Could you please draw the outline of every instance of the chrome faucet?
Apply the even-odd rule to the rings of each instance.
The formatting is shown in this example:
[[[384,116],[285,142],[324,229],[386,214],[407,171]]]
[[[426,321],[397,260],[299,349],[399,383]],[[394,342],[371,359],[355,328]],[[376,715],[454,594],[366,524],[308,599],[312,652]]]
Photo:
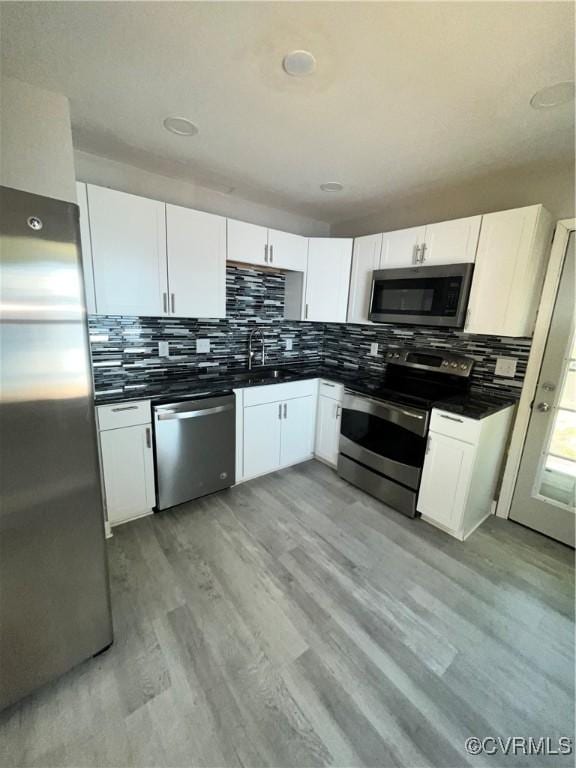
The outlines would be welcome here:
[[[249,339],[248,369],[252,371],[252,365],[253,359],[256,353],[253,351],[252,347],[254,336],[259,334],[261,341],[262,346],[261,355],[261,366],[265,365],[265,344],[263,332],[260,328],[256,327],[250,332]]]

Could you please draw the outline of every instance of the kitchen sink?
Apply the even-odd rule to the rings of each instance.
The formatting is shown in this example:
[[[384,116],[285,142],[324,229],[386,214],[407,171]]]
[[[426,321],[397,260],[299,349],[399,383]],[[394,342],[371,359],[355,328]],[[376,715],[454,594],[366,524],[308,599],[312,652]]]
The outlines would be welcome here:
[[[263,381],[273,379],[280,379],[290,375],[292,371],[281,368],[262,368],[260,369],[256,368],[252,370],[237,374],[236,377],[243,380],[254,381]]]

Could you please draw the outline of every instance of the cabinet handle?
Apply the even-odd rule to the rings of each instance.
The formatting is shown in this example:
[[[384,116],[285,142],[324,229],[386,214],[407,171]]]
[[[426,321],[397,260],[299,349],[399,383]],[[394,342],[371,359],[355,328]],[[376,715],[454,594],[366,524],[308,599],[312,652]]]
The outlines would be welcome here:
[[[270,263],[273,263],[273,245],[270,245],[269,248],[269,259]]]
[[[166,313],[168,312],[167,297],[167,293],[164,292],[162,295],[163,297],[163,312]]]
[[[340,404],[337,404],[336,407],[336,418],[337,420],[340,416],[341,408]]]
[[[432,440],[431,436],[429,433],[427,441],[425,454],[428,455],[430,448],[430,447]]]
[[[149,427],[146,427],[146,444],[147,448],[151,448],[151,432]]]
[[[308,312],[309,308],[307,303],[305,306],[305,319],[309,318],[308,317]]]
[[[114,412],[126,411],[133,410],[137,410],[139,406],[135,405],[131,405],[133,406],[129,406],[117,407],[110,409]]]
[[[265,263],[268,263],[268,246],[269,245],[265,244],[264,251],[264,257]]]
[[[284,419],[288,418],[287,417],[287,405],[285,402],[283,407],[284,411]]]
[[[175,313],[175,294],[173,293],[171,293],[171,312],[174,313]]]
[[[278,419],[281,420],[282,418],[282,405],[280,402],[278,410]]]
[[[416,244],[414,247],[413,252],[413,264],[417,264],[419,263],[420,245]]]
[[[439,414],[441,418],[452,421],[460,423],[464,423],[463,419],[451,416],[444,414]]]
[[[420,261],[419,263],[423,264],[425,260],[425,252],[427,247],[425,242],[421,246],[421,250]]]
[[[467,309],[465,322],[464,326],[464,330],[466,330],[467,329],[469,325],[470,315],[470,309]]]

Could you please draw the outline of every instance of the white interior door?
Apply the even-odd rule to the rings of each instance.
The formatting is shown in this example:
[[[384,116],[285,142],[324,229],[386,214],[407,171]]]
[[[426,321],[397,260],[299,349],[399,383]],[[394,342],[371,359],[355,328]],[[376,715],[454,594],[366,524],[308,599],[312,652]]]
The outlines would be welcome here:
[[[424,251],[422,255],[422,263],[427,265],[438,264],[463,263],[473,263],[475,259],[479,236],[482,216],[475,216],[437,223],[426,226],[424,246]]]
[[[167,313],[167,284],[165,203],[91,185],[87,185],[96,304],[97,314],[115,314],[149,316],[159,316]]]
[[[174,316],[196,318],[224,318],[226,314],[226,219],[221,216],[172,205],[166,205],[168,275],[170,300],[170,314]]]
[[[281,409],[282,403],[268,403],[244,408],[243,415],[244,420],[243,431],[243,447],[244,477],[252,477],[270,472],[278,468],[280,464],[280,437],[282,413]]]
[[[282,405],[283,417],[281,428],[281,444],[280,461],[281,465],[289,465],[306,459],[312,456],[313,452],[315,427],[315,398],[310,396],[285,401]]]
[[[418,262],[419,249],[424,242],[425,234],[425,226],[420,226],[411,228],[389,232],[383,234],[380,268],[401,267],[415,266]]]
[[[306,281],[306,298],[305,319],[322,322],[345,322],[346,320],[352,251],[352,240],[347,238],[309,238],[308,267]]]
[[[574,310],[575,304],[575,235],[572,231],[568,244],[544,355],[510,512],[510,518],[571,546],[575,545],[576,432],[576,350]]]

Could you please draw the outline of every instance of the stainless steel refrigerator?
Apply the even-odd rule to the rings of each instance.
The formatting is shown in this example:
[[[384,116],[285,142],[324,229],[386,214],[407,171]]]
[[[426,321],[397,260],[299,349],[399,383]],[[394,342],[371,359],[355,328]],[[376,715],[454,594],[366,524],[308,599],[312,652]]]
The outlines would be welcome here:
[[[0,384],[0,710],[112,644],[112,629],[102,504],[79,241],[78,208],[72,204],[0,187]]]

